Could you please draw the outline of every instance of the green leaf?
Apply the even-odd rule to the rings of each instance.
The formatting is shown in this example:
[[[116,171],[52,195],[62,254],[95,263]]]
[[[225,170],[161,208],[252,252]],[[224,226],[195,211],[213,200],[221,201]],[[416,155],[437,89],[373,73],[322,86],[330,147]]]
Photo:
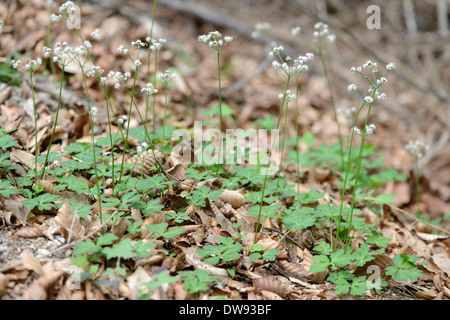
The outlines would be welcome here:
[[[312,259],[317,262],[312,264],[309,270],[311,273],[321,272],[327,269],[331,264],[330,258],[327,256],[323,255],[319,255],[317,256],[313,256]]]
[[[119,239],[117,236],[112,233],[106,233],[108,234],[101,235],[98,237],[97,242],[97,246],[107,246],[113,244],[114,242],[115,241]]]
[[[314,251],[324,253],[322,254],[327,254],[331,252],[332,249],[331,248],[330,244],[322,240],[323,241],[320,241],[319,245],[315,246],[313,249]]]
[[[182,287],[191,294],[195,294],[202,291],[206,291],[210,290],[212,282],[216,281],[217,277],[211,275],[205,270],[198,269],[192,272],[181,271],[177,273],[186,284]]]
[[[299,211],[291,212],[285,216],[284,215],[283,222],[288,228],[291,228],[295,230],[300,230],[313,226],[316,221],[316,218],[312,215],[308,213],[311,208],[307,208],[307,210],[301,210],[306,208],[301,208]]]
[[[275,261],[276,257],[281,251],[273,248],[272,248],[270,249],[269,249],[264,252],[262,257],[264,261]]]
[[[144,284],[142,284],[150,290],[153,291],[165,284],[169,284],[175,282],[179,280],[177,277],[172,276],[171,277],[167,271],[160,271],[162,272],[152,274],[154,278],[153,280]]]
[[[128,259],[136,256],[136,250],[131,243],[131,239],[127,238],[110,247],[102,248],[102,252],[106,255],[107,259],[116,258]]]

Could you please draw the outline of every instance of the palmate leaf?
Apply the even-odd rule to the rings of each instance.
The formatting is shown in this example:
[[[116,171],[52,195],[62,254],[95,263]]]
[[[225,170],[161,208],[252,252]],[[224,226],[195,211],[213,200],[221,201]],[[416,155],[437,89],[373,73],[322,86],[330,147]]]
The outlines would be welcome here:
[[[106,254],[107,259],[116,258],[128,259],[131,258],[135,257],[137,255],[135,247],[131,244],[131,239],[127,238],[110,247],[106,247],[102,249],[102,253]]]
[[[289,228],[296,230],[301,230],[313,226],[317,219],[310,213],[315,211],[313,208],[303,207],[297,210],[288,212],[283,219],[283,223]]]

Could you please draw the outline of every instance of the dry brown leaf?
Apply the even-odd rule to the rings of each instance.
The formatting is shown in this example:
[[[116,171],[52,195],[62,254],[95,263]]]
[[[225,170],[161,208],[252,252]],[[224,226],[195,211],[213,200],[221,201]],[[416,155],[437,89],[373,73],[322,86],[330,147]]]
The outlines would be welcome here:
[[[303,259],[302,263],[308,272],[311,266],[315,261],[312,259],[312,255],[309,250],[305,248],[304,250],[303,248]],[[313,282],[318,283],[322,283],[327,277],[329,273],[328,269],[325,270],[321,272],[317,272],[312,274],[312,278]]]
[[[433,299],[437,297],[438,293],[433,290],[420,290],[415,293],[415,296],[422,299]]]
[[[161,153],[157,150],[148,150],[140,154],[135,155],[131,158],[126,160],[126,163],[133,165],[132,173],[139,175],[142,173],[145,175],[152,175],[157,172],[156,167],[157,163],[154,158],[161,159]]]
[[[12,90],[12,86],[9,86],[0,92],[0,104],[3,104],[10,96]]]
[[[112,230],[113,234],[120,238],[127,230],[128,228],[128,224],[127,220],[123,217],[122,217],[114,224],[113,225]]]
[[[254,280],[253,279],[253,284],[257,291],[263,291],[261,290],[269,291],[276,294],[282,298],[286,298],[287,294],[287,290],[281,282],[277,279],[273,277],[264,277]]]
[[[44,272],[41,266],[41,265],[35,258],[28,250],[24,250],[22,258],[21,261],[24,267],[35,272],[38,276],[43,276]]]
[[[291,275],[300,278],[307,278],[311,276],[312,275],[304,266],[294,263],[283,260],[279,260],[281,261],[278,261],[278,265],[282,267],[285,270],[293,274]]]
[[[239,208],[245,204],[245,199],[244,195],[243,195],[237,191],[232,190],[224,189],[222,193],[222,194],[219,195],[219,199],[227,203],[231,204],[231,206],[235,209]]]
[[[145,292],[140,292],[140,289],[142,289],[142,284],[148,282],[152,280],[152,278],[146,270],[141,266],[140,266],[136,268],[136,270],[131,275],[126,278],[127,283],[130,290],[130,296],[127,297],[130,299],[134,300],[141,294]]]
[[[17,219],[15,215],[10,211],[6,211],[0,210],[0,220],[1,224],[4,224],[8,226],[16,226],[20,224],[22,222],[18,219]]]
[[[85,234],[85,228],[81,225],[80,220],[77,214],[73,210],[67,199],[62,206],[58,211],[57,215],[55,218],[55,222],[60,228],[61,233],[68,242],[70,236],[70,241],[77,240],[81,239]]]
[[[8,286],[9,280],[8,276],[4,275],[5,274],[0,273],[0,297],[7,293]]]
[[[429,234],[431,233],[416,232],[417,236],[423,240],[427,241],[444,240],[449,238],[449,236],[443,235]]]
[[[4,199],[3,200],[3,210],[12,212],[11,218],[10,216],[9,218],[10,222],[19,224],[20,223],[25,224],[28,215],[30,211],[27,207],[22,204],[21,201],[26,199],[26,198],[22,196],[17,194],[14,194],[9,197]]]
[[[268,300],[285,300],[282,297],[275,293],[267,290],[262,289],[261,291],[260,291],[263,296]]]
[[[438,254],[434,254],[432,257],[433,262],[444,272],[448,275],[446,276],[450,276],[450,261],[449,256],[443,253],[436,253]]]
[[[32,238],[34,238],[44,236],[44,232],[47,226],[43,225],[37,224],[36,223],[29,227],[24,227],[20,229],[16,232],[14,234],[15,237]]]
[[[47,292],[55,286],[59,280],[64,274],[64,271],[56,271],[52,273],[41,277],[33,282],[24,294],[24,300],[47,300]]]

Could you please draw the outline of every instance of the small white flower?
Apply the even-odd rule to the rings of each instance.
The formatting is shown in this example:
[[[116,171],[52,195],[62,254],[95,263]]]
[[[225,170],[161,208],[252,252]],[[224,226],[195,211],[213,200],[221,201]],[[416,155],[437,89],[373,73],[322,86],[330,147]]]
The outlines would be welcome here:
[[[354,126],[351,130],[353,131],[351,132],[357,133],[359,135],[363,134],[362,133],[360,129],[358,127]]]
[[[136,148],[137,153],[140,154],[143,152],[143,149],[141,145],[138,145]]]
[[[327,38],[327,40],[331,43],[335,41],[336,37],[335,35],[328,35]]]
[[[100,38],[100,31],[97,27],[91,34],[91,35],[95,40],[99,40]]]
[[[357,89],[356,85],[353,83],[349,85],[347,89],[349,92],[354,91],[358,90]]]
[[[86,40],[84,42],[84,46],[89,49],[93,48],[92,47],[92,43],[90,41]]]
[[[380,100],[386,99],[386,94],[385,93],[381,93],[377,95],[377,99]]]
[[[98,112],[98,110],[96,106],[92,106],[91,109],[91,110],[90,112],[92,116],[95,116]]]
[[[140,60],[138,59],[137,58],[134,62],[134,63],[137,68],[141,66],[142,64]]]
[[[366,135],[374,134],[373,133],[376,127],[374,124],[370,124],[368,125],[367,125],[365,129],[366,133]]]
[[[386,64],[386,69],[389,70],[391,70],[395,68],[395,63],[391,62],[387,65]]]
[[[418,158],[422,157],[425,152],[430,147],[423,142],[419,140],[414,140],[416,141],[410,140],[406,146],[405,145],[405,150],[410,154],[415,157]]]
[[[54,22],[58,22],[62,20],[62,16],[61,15],[57,15],[53,13],[52,13],[50,17],[51,21]]]
[[[119,89],[121,87],[120,83],[116,83],[114,86],[115,89]]]
[[[364,99],[365,102],[370,104],[371,103],[373,102],[373,98],[369,96],[366,96]]]
[[[301,30],[302,29],[298,26],[294,27],[291,30],[291,34],[294,36],[296,36],[300,34]]]
[[[306,55],[305,55],[308,60],[312,60],[314,58],[314,54],[312,53],[306,53]]]

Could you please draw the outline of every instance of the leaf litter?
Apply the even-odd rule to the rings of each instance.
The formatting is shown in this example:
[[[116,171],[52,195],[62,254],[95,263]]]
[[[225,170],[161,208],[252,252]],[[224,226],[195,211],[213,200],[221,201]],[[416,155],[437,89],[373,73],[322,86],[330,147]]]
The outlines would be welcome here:
[[[171,183],[159,202],[149,199],[146,208],[123,208],[124,215],[116,219],[124,198],[99,212],[98,204],[86,194],[57,189],[56,183],[47,177],[39,182],[47,194],[58,195],[59,199],[39,202],[31,210],[21,202],[26,198],[20,195],[0,196],[0,222],[0,298],[5,299],[135,299],[142,295],[155,299],[211,299],[222,296],[232,299],[271,300],[302,299],[345,299],[350,297],[335,293],[333,285],[326,281],[328,271],[311,273],[309,269],[314,262],[314,247],[327,238],[327,234],[303,220],[286,221],[288,225],[308,232],[290,232],[267,212],[255,244],[262,247],[262,253],[277,249],[274,261],[266,261],[261,258],[251,261],[240,252],[251,249],[255,232],[256,220],[245,197],[245,188],[235,190],[224,188],[217,179],[193,179],[185,173],[187,169],[176,156],[155,150],[141,156],[125,155],[133,176],[162,177],[155,160],[160,159],[163,172]],[[433,223],[419,222],[402,212],[414,210],[410,194],[411,188],[406,182],[393,182],[386,185],[400,195],[393,203],[404,210],[385,207],[383,218],[378,221],[382,233],[391,239],[384,254],[375,255],[373,260],[351,271],[356,275],[367,276],[372,265],[382,269],[381,279],[389,282],[389,287],[378,293],[368,292],[363,299],[450,299],[450,261],[448,232],[444,235],[433,234],[437,229]],[[9,160],[18,167],[9,173],[18,178],[34,167],[34,149],[46,150],[58,96],[50,76],[43,76],[36,88],[39,100],[38,146],[34,141],[33,113],[25,107],[31,103],[29,84],[23,79],[23,93],[17,93],[13,86],[0,87],[0,100],[2,124],[7,130],[16,129],[12,134],[19,144],[11,150]],[[83,143],[89,140],[87,109],[77,75],[70,78],[62,101],[69,108],[61,114],[59,130],[52,150],[61,151],[73,142]],[[204,92],[214,92],[210,71],[215,62],[204,58],[207,68],[195,75],[188,72],[176,82],[173,107],[177,111],[178,123],[192,123],[192,112],[185,109],[186,98],[193,94],[198,95],[199,110],[217,98]],[[277,103],[258,92],[277,92],[271,75],[264,74],[247,88],[247,98],[255,102],[246,112],[235,117],[243,128],[251,126],[252,117],[260,118],[264,115],[276,114]],[[323,140],[330,139],[322,128],[335,125],[317,112],[327,101],[320,88],[325,82],[315,77],[311,85],[305,83],[308,100],[304,108],[311,120],[302,124],[305,130],[310,130]],[[0,51],[8,56],[15,52],[40,52],[45,34],[37,28],[30,30],[24,23],[19,29],[8,32],[1,41],[10,43]],[[395,281],[385,270],[394,265],[392,258],[395,254],[415,254],[428,263],[421,267],[424,277],[406,284]],[[305,178],[299,187],[326,192],[327,197],[340,198],[332,188],[336,181],[328,168],[310,167],[301,172]],[[108,274],[100,281],[85,280],[81,283],[76,282],[80,269],[69,259],[75,251],[103,257],[91,272],[95,275]],[[187,291],[182,280],[174,275],[187,270],[205,272],[214,277],[212,288],[197,295]],[[424,211],[434,218],[450,206],[436,196],[430,185],[424,195]],[[97,51],[102,61],[115,61],[113,44],[129,41],[120,32],[110,34],[110,50]],[[25,4],[12,12],[16,22],[26,19],[27,9],[45,13],[45,6]],[[162,52],[163,63],[174,63],[188,70],[187,62],[176,58],[173,51]],[[243,57],[231,71],[227,81],[240,77],[234,73],[247,62]],[[115,18],[130,24],[126,19],[110,16],[102,24],[116,26]],[[80,174],[77,178],[81,185],[93,187],[92,181]],[[309,204],[313,208],[328,200],[320,196]],[[194,42],[185,41],[186,51],[197,50]],[[106,122],[97,127],[96,137],[101,139]],[[203,251],[209,246],[223,246],[223,251]],[[137,234],[129,232],[134,223],[143,230]],[[369,221],[375,214],[368,209],[362,216]],[[158,193],[163,180],[155,180],[153,188]],[[175,34],[183,32],[183,25],[174,23]],[[156,104],[158,114],[164,113],[162,100]],[[239,247],[228,246],[224,238],[232,239]],[[68,200],[80,201],[76,212]],[[137,139],[130,137],[127,143],[137,147]],[[133,35],[137,38],[146,32],[136,29]],[[50,165],[59,168],[62,161],[54,160]],[[219,263],[206,263],[205,258],[215,258]],[[14,40],[21,32],[27,32],[27,37]],[[93,91],[93,100],[101,99],[102,95]],[[164,9],[160,18],[166,18],[171,14]],[[236,100],[230,99],[230,105],[240,108]],[[72,154],[66,160],[82,161]],[[118,95],[117,100],[126,102],[126,96]],[[113,230],[111,236],[104,235],[104,230]],[[211,89],[204,90],[204,83],[211,84]],[[75,245],[89,239],[82,248]],[[180,209],[187,205],[185,218]],[[139,122],[137,115],[132,113],[133,121]],[[107,218],[101,221],[96,218],[99,214]],[[90,24],[99,23],[94,16]],[[64,32],[58,38],[69,38]],[[68,186],[75,186],[77,181],[71,181]],[[282,199],[280,207],[288,204]],[[92,8],[88,6],[85,10],[92,13]],[[210,253],[202,257],[199,252]],[[362,244],[354,243],[356,249]]]

